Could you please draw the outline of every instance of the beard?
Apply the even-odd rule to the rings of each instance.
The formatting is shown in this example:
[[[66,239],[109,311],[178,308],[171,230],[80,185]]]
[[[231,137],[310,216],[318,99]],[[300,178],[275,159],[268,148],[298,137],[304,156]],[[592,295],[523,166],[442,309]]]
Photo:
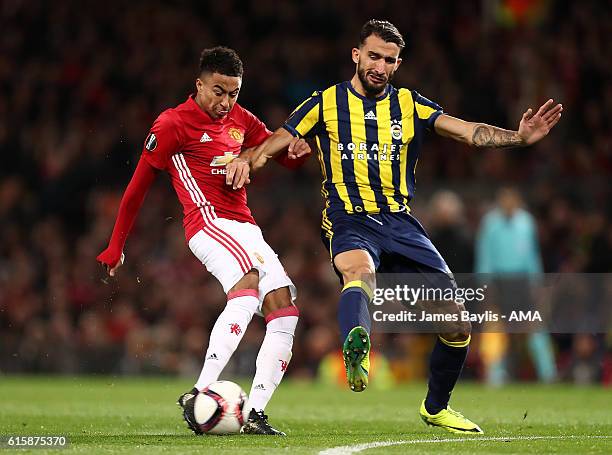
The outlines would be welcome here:
[[[379,83],[372,83],[367,77],[368,71],[362,67],[358,66],[357,73],[360,81],[368,97],[374,97],[378,95],[385,90],[387,84],[391,82],[394,75],[394,71],[387,76],[382,76],[386,79]]]

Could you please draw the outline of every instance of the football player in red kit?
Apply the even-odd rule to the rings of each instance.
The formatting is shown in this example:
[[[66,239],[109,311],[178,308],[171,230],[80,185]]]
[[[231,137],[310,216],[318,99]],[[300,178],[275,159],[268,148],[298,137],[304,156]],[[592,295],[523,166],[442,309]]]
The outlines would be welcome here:
[[[193,389],[179,397],[179,403],[188,426],[197,434],[202,433],[194,420],[193,399],[198,392],[217,380],[239,343],[254,314],[262,315],[266,322],[266,333],[256,360],[256,370],[249,401],[250,414],[241,431],[245,433],[285,435],[269,425],[264,409],[283,376],[289,361],[299,312],[293,302],[296,295],[295,287],[274,252],[265,241],[248,208],[246,191],[226,185],[226,166],[243,150],[260,144],[272,134],[257,117],[236,103],[241,86],[243,70],[242,63],[235,51],[224,47],[216,47],[202,51],[195,93],[183,103],[160,114],[146,138],[141,158],[123,196],[109,245],[97,258],[112,277],[124,261],[123,248],[146,193],[159,171],[167,171],[184,211],[184,224],[186,239],[192,252],[219,281],[227,295],[227,304],[212,329],[202,371]],[[294,140],[287,149],[293,152],[311,151],[304,140]],[[285,155],[279,161],[290,168],[301,164]]]

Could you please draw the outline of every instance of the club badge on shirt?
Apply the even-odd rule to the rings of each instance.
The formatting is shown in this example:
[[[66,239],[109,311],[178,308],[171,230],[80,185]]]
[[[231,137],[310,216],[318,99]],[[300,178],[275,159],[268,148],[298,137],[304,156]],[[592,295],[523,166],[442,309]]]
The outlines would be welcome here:
[[[235,141],[241,144],[242,144],[244,140],[244,136],[243,131],[240,130],[236,128],[233,127],[228,130],[228,135]]]
[[[396,140],[401,140],[402,138],[402,129],[401,122],[396,121],[398,120],[394,120],[392,121],[391,130],[391,134],[393,139]]]

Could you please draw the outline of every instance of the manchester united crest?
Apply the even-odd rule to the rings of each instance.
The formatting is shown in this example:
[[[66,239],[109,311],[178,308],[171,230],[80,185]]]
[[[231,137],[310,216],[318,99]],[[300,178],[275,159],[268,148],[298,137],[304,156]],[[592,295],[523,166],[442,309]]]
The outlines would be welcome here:
[[[228,130],[228,135],[235,141],[241,144],[242,144],[244,140],[244,136],[243,131],[233,127]]]

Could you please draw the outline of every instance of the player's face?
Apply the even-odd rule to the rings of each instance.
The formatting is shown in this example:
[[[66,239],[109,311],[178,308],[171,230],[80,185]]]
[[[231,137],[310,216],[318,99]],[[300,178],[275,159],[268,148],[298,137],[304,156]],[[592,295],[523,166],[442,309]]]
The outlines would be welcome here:
[[[241,77],[236,77],[224,75],[217,73],[203,73],[196,81],[197,94],[196,99],[201,108],[213,119],[219,119],[225,117],[231,110],[237,100],[241,85]]]
[[[375,96],[383,92],[386,86],[392,79],[395,72],[401,63],[401,59],[399,58],[400,48],[394,43],[386,42],[377,35],[370,35],[359,49],[355,47],[352,51],[352,56],[353,60],[357,65],[357,74],[365,92],[370,96]]]

